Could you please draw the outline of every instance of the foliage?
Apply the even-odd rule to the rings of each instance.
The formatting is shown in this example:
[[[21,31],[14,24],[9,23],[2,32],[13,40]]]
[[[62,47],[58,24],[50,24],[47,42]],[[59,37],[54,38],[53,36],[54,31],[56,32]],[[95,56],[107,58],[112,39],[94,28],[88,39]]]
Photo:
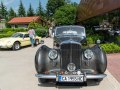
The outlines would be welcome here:
[[[39,6],[38,6],[36,14],[39,16],[43,16],[41,17],[45,16],[44,9],[43,10],[40,0],[39,2]]]
[[[38,28],[42,28],[43,29],[47,27],[44,27],[41,25],[37,23],[33,22],[32,22],[28,25],[28,29],[31,28],[37,29]]]
[[[120,45],[120,36],[115,36],[115,41],[113,41],[119,45]]]
[[[18,16],[22,17],[26,16],[26,14],[25,9],[21,0],[20,1],[20,3],[18,11]]]
[[[59,25],[68,25],[75,24],[76,14],[76,7],[70,4],[66,4],[68,5],[63,6],[56,10],[54,17],[56,21],[56,24]]]
[[[10,32],[8,31],[17,32],[26,32],[27,30],[28,29],[18,28],[4,28],[6,29],[2,29],[0,30],[1,32],[0,33],[4,34]]]
[[[116,44],[112,43],[108,43],[106,44],[101,44],[102,49],[107,53],[119,53],[120,51],[120,47]]]
[[[34,16],[34,11],[31,4],[30,3],[29,8],[27,14],[27,16]]]
[[[88,37],[87,40],[87,44],[94,44],[94,41],[92,37]]]
[[[0,34],[0,38],[10,37],[12,35],[10,34]]]
[[[48,28],[47,27],[43,27],[43,26],[37,23],[33,22],[31,22],[28,27],[29,28],[34,28],[37,35],[43,37],[45,37],[46,36],[48,32]]]
[[[47,15],[49,16],[53,16],[56,10],[60,7],[65,5],[65,0],[48,0],[47,7]]]
[[[15,28],[4,28],[6,29],[1,29],[0,32],[0,38],[9,37],[13,34],[17,32],[27,32],[28,30],[27,29],[19,28],[13,29]]]
[[[12,7],[11,7],[9,11],[8,10],[9,20],[17,16],[16,15],[16,14]]]
[[[36,30],[35,28],[36,35],[43,37],[44,37],[48,34],[48,30],[46,29],[37,28]]]
[[[99,40],[102,42],[103,42],[104,38],[105,37],[97,34],[92,34],[94,35],[87,35],[87,43],[90,44],[95,44],[96,41]]]
[[[2,1],[1,0],[0,9],[0,14],[2,17],[2,18],[6,19],[7,15],[7,9],[5,5],[4,5]]]

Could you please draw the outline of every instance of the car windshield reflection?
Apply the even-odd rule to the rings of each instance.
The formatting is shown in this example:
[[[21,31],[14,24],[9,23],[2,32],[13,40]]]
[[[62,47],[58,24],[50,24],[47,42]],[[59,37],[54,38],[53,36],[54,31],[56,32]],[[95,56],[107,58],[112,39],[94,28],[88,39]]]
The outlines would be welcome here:
[[[23,36],[23,34],[17,33],[13,34],[11,37],[17,38],[18,37],[22,38]]]
[[[78,27],[70,27],[64,26],[66,27],[58,27],[56,30],[56,34],[55,32],[56,36],[70,36],[68,35],[77,36],[82,36],[83,37],[84,36],[85,38],[85,32],[84,28]]]

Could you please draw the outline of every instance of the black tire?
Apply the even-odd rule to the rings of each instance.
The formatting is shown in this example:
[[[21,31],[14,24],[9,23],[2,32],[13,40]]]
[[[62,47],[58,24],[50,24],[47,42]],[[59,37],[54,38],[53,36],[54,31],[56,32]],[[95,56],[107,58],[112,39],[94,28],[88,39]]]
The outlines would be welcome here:
[[[12,49],[15,50],[19,50],[20,48],[20,43],[19,42],[15,42],[13,45]]]
[[[41,40],[40,44],[44,44],[44,40]]]
[[[46,83],[47,83],[47,79],[44,79],[38,78],[39,83],[43,84]]]
[[[97,85],[101,84],[99,83],[104,79],[96,79],[94,80]]]
[[[35,41],[35,45],[39,45],[39,40],[37,38]]]

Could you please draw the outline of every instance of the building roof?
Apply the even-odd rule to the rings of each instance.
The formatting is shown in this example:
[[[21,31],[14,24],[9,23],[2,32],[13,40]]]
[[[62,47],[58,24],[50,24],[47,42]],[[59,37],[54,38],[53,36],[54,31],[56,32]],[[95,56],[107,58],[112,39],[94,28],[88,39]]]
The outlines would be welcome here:
[[[92,18],[96,16],[98,16],[102,14],[104,14],[108,12],[112,11],[116,9],[119,9],[120,7],[120,0],[115,0],[117,1],[113,0],[81,0],[81,1],[78,7],[77,12],[77,22],[79,22]]]
[[[41,18],[38,16],[33,16],[31,17],[16,17],[12,19],[7,23],[10,24],[27,24],[33,21],[35,21],[35,22],[39,19]]]

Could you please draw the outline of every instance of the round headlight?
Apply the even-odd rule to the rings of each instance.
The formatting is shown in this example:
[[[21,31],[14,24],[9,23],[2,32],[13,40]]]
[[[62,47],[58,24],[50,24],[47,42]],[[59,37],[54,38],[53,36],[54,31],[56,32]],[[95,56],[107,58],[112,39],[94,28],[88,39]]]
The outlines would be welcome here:
[[[85,58],[90,59],[92,59],[94,56],[93,52],[91,51],[93,50],[88,49],[84,51],[84,54]]]
[[[69,63],[71,64],[68,64],[67,68],[70,72],[75,71],[76,67],[74,63]]]
[[[53,60],[57,58],[58,54],[56,50],[50,50],[49,54],[49,58]]]

